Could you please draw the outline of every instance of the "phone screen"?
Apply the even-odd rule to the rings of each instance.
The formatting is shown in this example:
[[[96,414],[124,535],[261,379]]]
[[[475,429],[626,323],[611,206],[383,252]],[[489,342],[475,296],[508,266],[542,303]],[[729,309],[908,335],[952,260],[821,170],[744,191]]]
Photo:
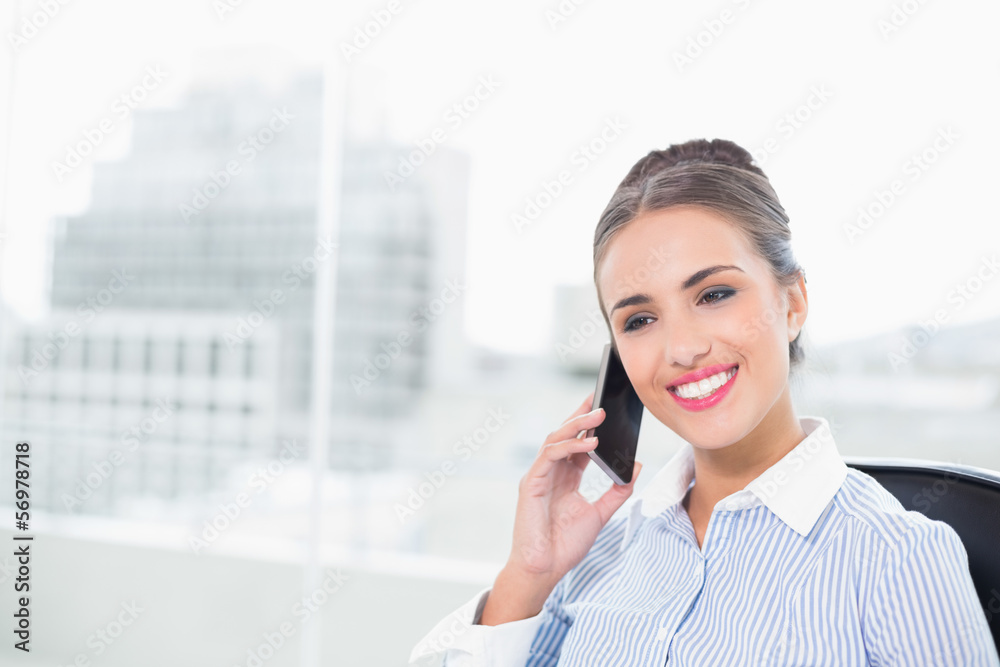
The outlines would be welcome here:
[[[596,435],[598,439],[597,447],[587,453],[611,478],[617,485],[625,485],[631,482],[642,414],[644,408],[627,375],[618,354],[611,344],[607,343],[604,349],[593,402],[593,410],[601,406],[605,411],[605,420],[596,427],[588,430],[587,437]]]

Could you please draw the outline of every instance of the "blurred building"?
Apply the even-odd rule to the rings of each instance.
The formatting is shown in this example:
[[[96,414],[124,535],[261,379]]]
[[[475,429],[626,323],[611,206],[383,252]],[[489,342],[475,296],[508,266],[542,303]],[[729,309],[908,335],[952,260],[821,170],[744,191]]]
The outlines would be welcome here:
[[[323,89],[320,74],[308,72],[279,87],[246,83],[196,87],[178,108],[136,112],[131,155],[121,161],[95,164],[92,201],[86,213],[54,221],[50,318],[38,323],[8,327],[3,430],[6,440],[28,439],[47,473],[39,475],[35,508],[65,509],[59,499],[123,443],[127,430],[148,420],[160,399],[175,408],[108,477],[81,506],[83,511],[119,511],[122,498],[144,495],[166,499],[207,492],[221,485],[239,461],[275,456],[285,441],[307,442],[310,401],[314,281],[320,261],[336,261],[330,455],[330,467],[375,469],[389,466],[419,392],[430,382],[447,383],[466,372],[461,333],[463,294],[441,301],[446,291],[463,284],[468,159],[443,147],[391,191],[385,178],[414,147],[391,144],[369,126],[355,134],[349,122],[383,103],[352,83],[344,132],[337,246],[316,236]],[[60,336],[70,322],[75,332]]]
[[[1000,452],[995,443],[1000,423],[1000,355],[995,342],[1000,339],[1000,320],[994,319],[966,325],[947,325],[929,336],[918,326],[816,349],[807,346],[805,370],[792,380],[793,397],[800,414],[821,414],[829,419],[843,455],[891,456],[938,460],[1000,470]]]
[[[610,341],[610,333],[599,307],[596,290],[592,283],[584,285],[559,285],[554,291],[554,325],[551,330],[550,351],[547,357],[553,361],[554,366],[564,372],[597,376],[604,345]]]

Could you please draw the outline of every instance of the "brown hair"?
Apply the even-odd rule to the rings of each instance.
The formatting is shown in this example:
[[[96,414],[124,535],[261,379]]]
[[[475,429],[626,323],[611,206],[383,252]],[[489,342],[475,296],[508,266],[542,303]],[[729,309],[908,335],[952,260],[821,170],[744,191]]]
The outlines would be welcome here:
[[[610,241],[619,230],[642,214],[677,206],[697,206],[712,210],[730,222],[767,264],[777,284],[787,287],[796,283],[802,270],[791,251],[789,219],[764,172],[754,164],[750,153],[732,141],[697,139],[650,152],[636,163],[619,185],[599,219],[594,235],[594,277],[599,303],[613,343],[614,337],[597,280],[598,270]],[[789,343],[789,366],[797,366],[804,359],[799,335]]]

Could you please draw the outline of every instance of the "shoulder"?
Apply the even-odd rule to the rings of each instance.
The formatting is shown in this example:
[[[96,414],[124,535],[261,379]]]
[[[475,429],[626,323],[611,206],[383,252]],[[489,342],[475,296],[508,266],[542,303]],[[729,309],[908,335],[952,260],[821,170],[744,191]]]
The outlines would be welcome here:
[[[898,499],[870,475],[850,467],[847,476],[832,501],[836,511],[842,514],[846,522],[852,525],[856,536],[865,542],[868,550],[865,560],[887,566],[894,562],[898,564],[916,551],[921,550],[938,553],[947,552],[964,561],[967,557],[960,539],[952,527],[945,522],[931,519],[919,512],[905,509]]]
[[[937,664],[981,664],[996,664],[990,633],[970,572],[968,554],[957,532],[946,522],[931,519],[919,512],[905,509],[901,503],[872,477],[855,469],[849,469],[848,475],[834,499],[834,511],[842,513],[844,530],[854,542],[849,547],[856,566],[857,605],[867,650],[871,664],[923,664],[928,655],[938,657]]]

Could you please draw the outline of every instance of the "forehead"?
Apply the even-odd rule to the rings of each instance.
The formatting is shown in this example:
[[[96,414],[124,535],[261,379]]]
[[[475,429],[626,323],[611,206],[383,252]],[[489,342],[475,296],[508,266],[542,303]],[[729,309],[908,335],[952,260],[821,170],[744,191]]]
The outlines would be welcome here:
[[[760,269],[758,259],[734,224],[713,211],[697,207],[675,207],[667,209],[644,213],[620,229],[610,240],[598,272],[598,283],[605,303],[610,303],[615,299],[635,293],[637,287],[646,284],[652,289],[668,288],[674,291],[680,289],[681,283],[696,271],[715,265],[737,265],[749,273]]]

